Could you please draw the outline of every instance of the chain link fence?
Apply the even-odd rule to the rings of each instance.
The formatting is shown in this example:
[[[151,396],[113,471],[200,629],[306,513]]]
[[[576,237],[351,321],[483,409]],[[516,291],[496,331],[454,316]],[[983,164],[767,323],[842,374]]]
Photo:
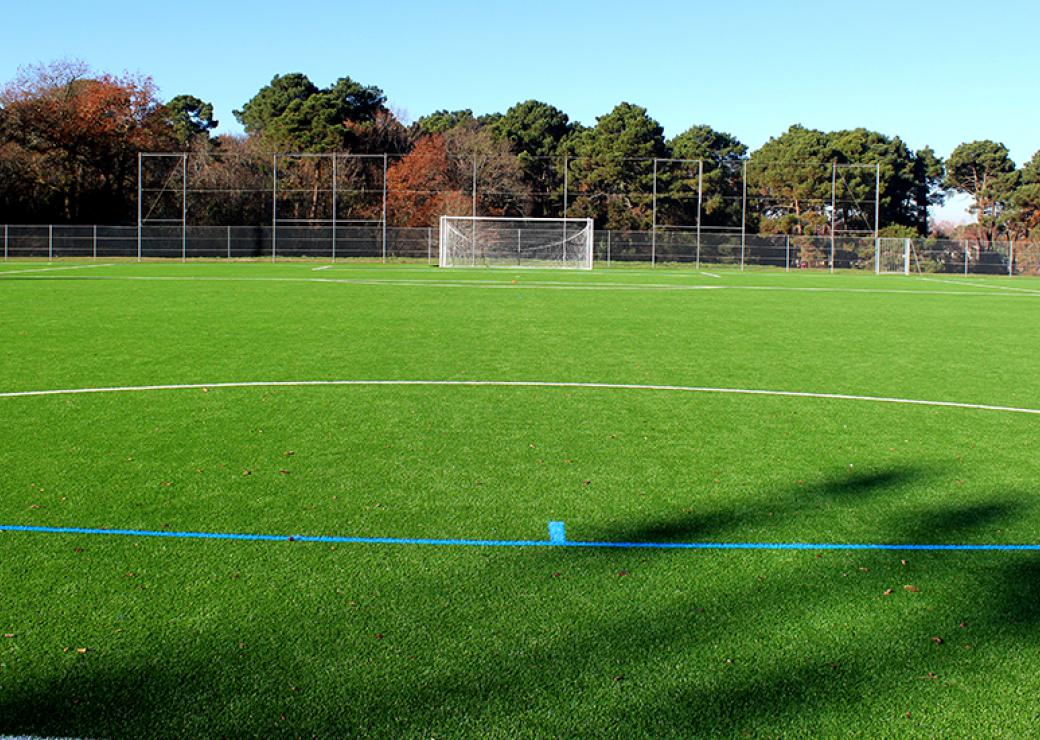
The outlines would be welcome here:
[[[1026,275],[1040,275],[1040,242],[1008,241],[985,243],[969,240],[915,239],[874,239],[869,237],[764,235],[733,232],[697,232],[686,229],[660,229],[656,231],[596,230],[593,255],[598,268],[639,264],[776,270],[823,269],[920,273]],[[2,227],[2,259],[167,259],[174,260],[217,259],[240,260],[335,259],[410,260],[436,264],[439,240],[437,227],[388,227],[378,220],[337,225],[215,226],[152,225],[143,227],[95,225],[6,225]]]

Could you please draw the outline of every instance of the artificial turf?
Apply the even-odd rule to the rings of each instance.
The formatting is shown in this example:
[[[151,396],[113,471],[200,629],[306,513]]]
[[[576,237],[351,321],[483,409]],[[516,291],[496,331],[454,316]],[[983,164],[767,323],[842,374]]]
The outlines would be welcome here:
[[[5,532],[0,533],[0,732],[82,736],[291,735],[681,735],[716,734],[1025,735],[1040,723],[1040,552],[675,551],[449,547],[184,540]],[[548,520],[565,521],[571,539],[658,542],[1040,544],[1037,415],[839,400],[640,390],[483,386],[275,386],[0,398],[0,524],[309,535],[545,539]],[[621,269],[572,272],[439,270],[416,265],[208,264],[25,264],[0,266],[0,391],[243,381],[366,379],[577,381],[784,390],[1040,407],[1040,281],[1027,278]]]

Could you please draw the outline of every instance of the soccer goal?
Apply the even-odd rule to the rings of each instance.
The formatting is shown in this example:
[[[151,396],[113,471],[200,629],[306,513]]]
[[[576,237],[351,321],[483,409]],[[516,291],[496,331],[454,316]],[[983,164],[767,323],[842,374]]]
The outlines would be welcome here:
[[[592,219],[566,218],[531,218],[442,216],[440,220],[439,249],[439,267],[544,268],[592,269],[594,228]]]
[[[876,242],[877,257],[875,264],[875,270],[877,274],[900,274],[909,275],[911,271],[911,258],[913,254],[912,240],[903,238],[878,238]]]

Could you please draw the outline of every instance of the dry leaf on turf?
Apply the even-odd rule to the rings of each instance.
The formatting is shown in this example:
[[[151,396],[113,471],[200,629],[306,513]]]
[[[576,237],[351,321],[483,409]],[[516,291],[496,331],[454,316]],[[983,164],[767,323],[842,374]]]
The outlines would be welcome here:
[[[909,592],[916,593],[920,592],[920,588],[912,584],[904,585],[904,589]]]

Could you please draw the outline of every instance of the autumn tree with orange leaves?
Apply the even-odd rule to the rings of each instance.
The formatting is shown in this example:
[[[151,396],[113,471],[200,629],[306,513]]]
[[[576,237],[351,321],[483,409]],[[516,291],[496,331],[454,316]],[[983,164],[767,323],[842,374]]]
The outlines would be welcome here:
[[[93,74],[86,65],[76,62],[61,62],[49,65],[26,67],[0,93],[0,181],[6,219],[100,222],[126,220],[136,186],[136,162],[138,151],[175,149],[176,142],[164,118],[151,78],[132,75]]]

